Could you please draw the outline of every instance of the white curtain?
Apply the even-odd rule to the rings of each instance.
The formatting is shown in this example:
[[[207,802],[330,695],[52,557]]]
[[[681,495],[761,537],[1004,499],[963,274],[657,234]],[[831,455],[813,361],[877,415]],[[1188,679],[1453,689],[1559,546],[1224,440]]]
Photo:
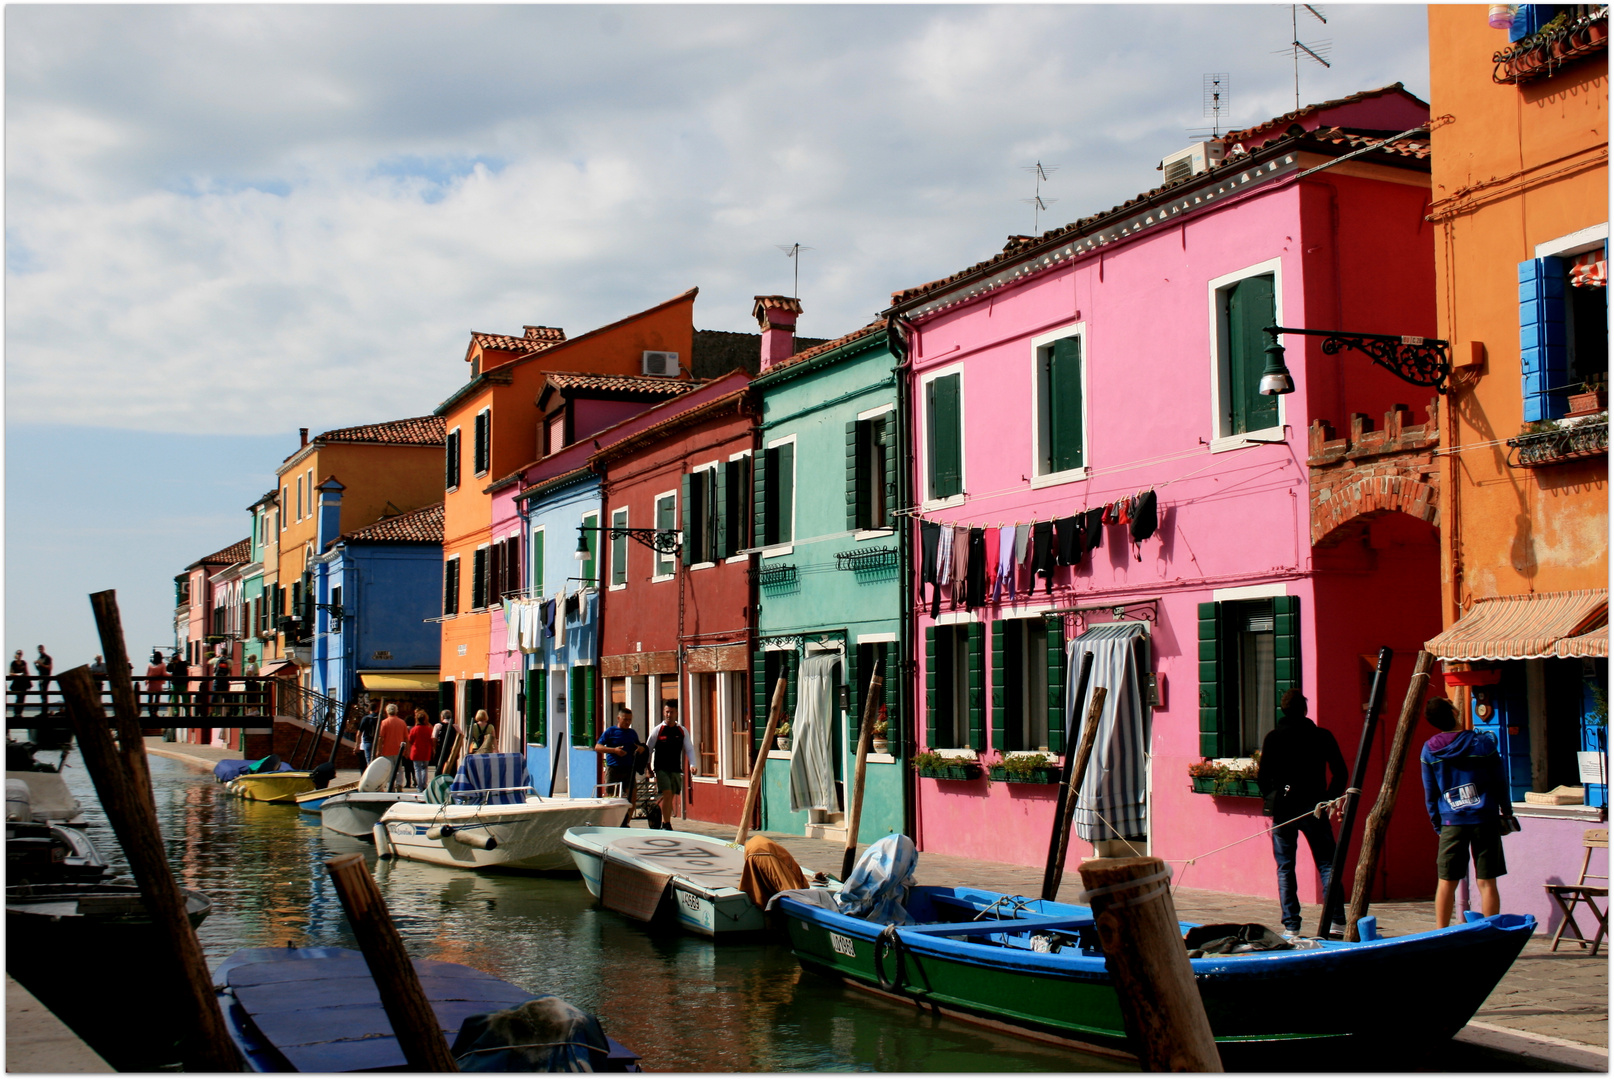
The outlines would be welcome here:
[[[1085,840],[1145,839],[1148,827],[1145,802],[1146,738],[1143,703],[1137,665],[1137,649],[1145,631],[1137,622],[1096,625],[1069,645],[1067,668],[1067,753],[1077,753],[1094,687],[1106,687],[1107,693],[1093,751],[1081,786],[1074,817],[1077,834]],[[1082,702],[1074,702],[1083,652],[1095,655],[1087,694]]]
[[[838,685],[836,670],[840,662],[840,653],[808,656],[801,665],[797,698],[797,710],[792,726],[792,752],[790,768],[790,807],[793,812],[814,809],[833,811],[838,808],[832,757],[835,691]]]

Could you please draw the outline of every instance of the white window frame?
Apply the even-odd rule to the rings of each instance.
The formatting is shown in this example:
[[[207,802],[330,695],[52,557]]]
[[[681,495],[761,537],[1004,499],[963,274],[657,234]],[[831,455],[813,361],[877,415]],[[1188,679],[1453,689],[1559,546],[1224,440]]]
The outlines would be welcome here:
[[[456,491],[460,488],[460,480],[463,470],[463,438],[461,434],[461,427],[456,426],[449,429],[445,438],[445,453],[450,439],[454,439],[456,446],[456,465],[454,477],[455,483],[451,486],[445,488],[446,493]]]
[[[1535,245],[1534,258],[1554,257],[1565,257],[1583,253],[1607,242],[1609,233],[1607,221]]]
[[[620,591],[627,588],[627,552],[630,539],[625,535],[621,536],[623,553],[622,566],[623,581],[619,584],[614,581],[616,574],[616,542],[618,538],[614,534],[610,537],[612,542],[611,559],[611,580],[608,584],[608,591]],[[610,520],[612,529],[625,529],[629,527],[630,516],[628,506],[624,505],[613,509]],[[617,520],[619,514],[621,518],[620,526]]]
[[[711,476],[707,482],[709,499],[715,499],[716,493],[716,473],[723,463],[721,459],[715,459],[708,462],[692,466],[688,475],[692,478],[697,474],[703,472],[709,472]],[[700,562],[692,562],[689,567],[691,571],[707,569],[717,565],[716,561],[708,560]],[[686,535],[683,539],[688,543],[690,538]],[[707,538],[710,547],[711,538]],[[693,478],[690,485],[693,487]]]
[[[1216,602],[1274,598],[1290,595],[1286,581],[1264,584],[1226,588],[1213,590],[1212,600]]]
[[[1061,328],[1033,337],[1030,344],[1031,394],[1031,444],[1030,487],[1035,489],[1086,480],[1088,476],[1089,448],[1089,405],[1088,382],[1089,360],[1085,321],[1077,321]],[[1080,343],[1080,384],[1082,411],[1081,467],[1053,472],[1040,472],[1044,452],[1044,369],[1040,359],[1042,349],[1053,345],[1057,341],[1075,337]]]
[[[1274,287],[1274,315],[1277,325],[1284,325],[1284,311],[1282,258],[1272,258],[1212,279],[1208,283],[1211,435],[1210,453],[1219,453],[1256,444],[1284,441],[1287,424],[1286,395],[1277,395],[1278,418],[1275,426],[1237,434],[1224,432],[1223,397],[1231,380],[1229,348],[1221,315],[1221,294],[1242,280],[1258,276],[1272,275]]]
[[[652,574],[650,580],[653,584],[672,580],[676,575],[679,558],[678,554],[664,555],[658,551],[653,550]],[[679,520],[679,492],[677,488],[654,495],[652,503],[652,528],[660,530],[660,509],[663,500],[670,499],[672,503],[671,520],[676,531]],[[664,574],[662,570],[663,559],[669,568]]]
[[[313,468],[309,468],[306,472],[308,498],[307,503],[307,512],[305,517],[312,518],[316,516],[315,481]]]
[[[279,525],[280,531],[285,531],[289,526],[288,519],[289,515],[285,512],[288,507],[284,506],[277,508],[277,518]],[[290,502],[290,487],[287,485],[281,487],[281,500],[283,504]]]
[[[890,430],[893,437],[893,442],[890,448],[893,453],[898,452],[898,448],[895,444],[895,403],[889,403],[857,414],[854,420],[861,422],[878,418],[892,413],[892,423]],[[859,529],[854,531],[854,540],[859,541],[889,537],[895,534],[895,527],[880,529]],[[870,477],[870,482],[884,483],[883,477],[877,478]],[[894,501],[894,493],[888,497]],[[898,466],[900,471],[900,460]]]
[[[966,435],[967,427],[965,398],[963,392],[963,364],[959,362],[922,373],[920,380],[916,410],[923,418],[915,449],[918,460],[918,477],[922,492],[921,509],[928,511],[963,505],[968,492]],[[960,476],[961,490],[959,494],[942,499],[935,499],[930,496],[929,485],[930,474],[928,457],[931,419],[928,403],[928,390],[930,382],[956,374],[959,378],[960,391],[959,398]]]
[[[755,514],[755,507],[751,504],[754,497],[754,461],[752,470],[748,470],[747,478],[752,490],[752,497],[744,500],[748,511],[747,518],[743,526],[744,532],[748,537],[754,528]],[[743,546],[741,552],[730,556],[725,560],[725,564],[729,564],[748,561],[750,556]],[[753,454],[749,449],[729,456],[728,462],[752,458]]]
[[[767,442],[765,449],[774,449],[788,444],[795,448],[792,455],[792,471],[791,538],[789,542],[765,548],[761,552],[762,558],[773,558],[792,554],[799,530],[799,526],[797,510],[799,502],[797,481],[799,476],[799,452],[798,437],[796,432]],[[753,521],[756,514],[753,508]]]

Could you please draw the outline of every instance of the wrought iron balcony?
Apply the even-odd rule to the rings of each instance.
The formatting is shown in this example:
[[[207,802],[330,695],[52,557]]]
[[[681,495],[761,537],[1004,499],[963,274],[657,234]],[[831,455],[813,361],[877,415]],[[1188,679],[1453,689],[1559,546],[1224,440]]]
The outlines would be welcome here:
[[[1599,456],[1606,456],[1608,449],[1608,418],[1606,413],[1595,419],[1511,438],[1505,441],[1509,448],[1508,465],[1514,468],[1536,468]]]
[[[1493,82],[1500,84],[1521,84],[1550,76],[1565,64],[1578,59],[1607,51],[1608,5],[1575,5],[1568,8],[1556,19],[1538,32],[1494,54]]]

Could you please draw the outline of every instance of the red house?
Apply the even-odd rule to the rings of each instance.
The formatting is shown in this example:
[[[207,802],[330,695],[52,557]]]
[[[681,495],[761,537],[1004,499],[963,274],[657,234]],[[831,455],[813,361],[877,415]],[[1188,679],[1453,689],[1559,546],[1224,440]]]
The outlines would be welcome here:
[[[734,371],[711,386],[716,395],[695,406],[680,398],[656,407],[653,425],[594,454],[589,462],[602,479],[602,617],[600,643],[601,706],[595,715],[599,731],[611,723],[618,703],[631,707],[641,737],[660,719],[664,704],[674,705],[694,744],[696,761],[678,816],[737,825],[748,785],[752,736],[748,679],[754,607],[751,568],[753,430],[759,411],[745,371]]]

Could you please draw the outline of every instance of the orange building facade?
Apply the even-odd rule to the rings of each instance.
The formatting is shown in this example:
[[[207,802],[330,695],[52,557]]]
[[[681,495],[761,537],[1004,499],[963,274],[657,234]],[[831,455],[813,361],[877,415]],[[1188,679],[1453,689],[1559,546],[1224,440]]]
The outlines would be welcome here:
[[[1503,910],[1536,913],[1547,930],[1556,926],[1539,884],[1576,880],[1586,823],[1606,820],[1606,738],[1608,534],[1607,401],[1608,76],[1606,7],[1522,8],[1516,17],[1545,28],[1511,43],[1509,30],[1491,25],[1487,6],[1429,5],[1433,161],[1430,220],[1437,250],[1439,335],[1452,344],[1453,379],[1440,416],[1440,508],[1444,630],[1428,647],[1444,664],[1449,691],[1474,728],[1495,734],[1504,756],[1525,842],[1507,845],[1510,877],[1503,885]]]

